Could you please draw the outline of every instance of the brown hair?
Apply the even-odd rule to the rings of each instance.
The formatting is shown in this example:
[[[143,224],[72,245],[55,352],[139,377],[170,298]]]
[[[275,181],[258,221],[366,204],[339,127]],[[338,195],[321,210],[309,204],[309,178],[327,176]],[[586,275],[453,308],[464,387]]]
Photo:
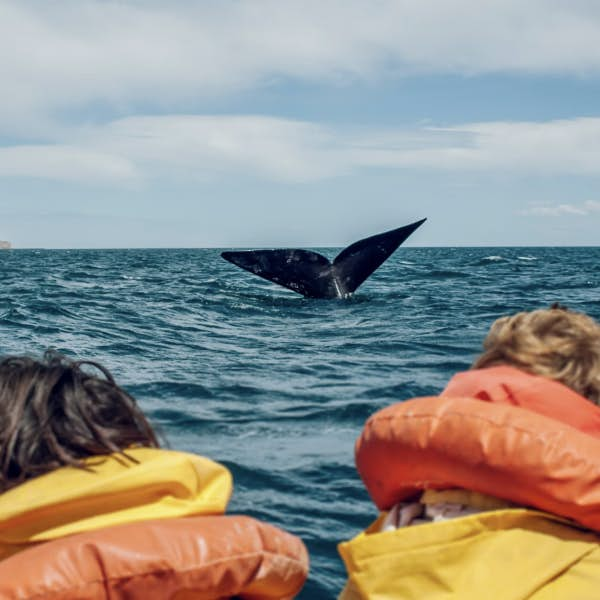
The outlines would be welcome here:
[[[6,357],[0,361],[0,493],[25,481],[63,466],[84,467],[83,459],[93,456],[104,455],[119,452],[127,456],[124,450],[133,446],[159,447],[155,433],[134,399],[116,384],[110,372],[93,361],[72,361],[57,353],[49,351],[39,360],[23,356]],[[83,367],[94,368],[99,374],[90,374]]]
[[[493,323],[483,344],[484,350],[483,354],[477,358],[472,367],[476,369],[504,364],[511,365],[536,375],[544,376],[564,384],[596,404],[600,404],[600,325],[590,317],[582,313],[569,310],[562,306],[555,304],[551,308],[518,313],[512,316],[502,317]]]

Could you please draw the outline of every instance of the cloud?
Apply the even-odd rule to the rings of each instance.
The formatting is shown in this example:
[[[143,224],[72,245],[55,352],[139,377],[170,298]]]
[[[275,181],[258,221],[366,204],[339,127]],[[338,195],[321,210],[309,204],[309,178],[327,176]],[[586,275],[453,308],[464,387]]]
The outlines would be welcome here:
[[[0,176],[29,177],[84,183],[114,183],[132,180],[137,177],[136,169],[128,159],[114,154],[109,154],[85,148],[66,145],[23,145],[17,146],[0,148]]]
[[[65,112],[91,105],[104,108],[111,118],[125,115],[142,106],[161,112],[180,112],[197,100],[273,83],[280,78],[336,85],[347,80],[373,80],[381,77],[428,73],[481,74],[495,72],[584,74],[600,72],[600,6],[588,1],[522,0],[469,0],[405,2],[394,0],[304,0],[245,2],[223,0],[159,2],[155,0],[58,0],[53,3],[0,1],[0,79],[4,93],[0,99],[0,132],[34,136],[52,129],[53,119]]]
[[[587,215],[588,213],[586,210],[578,206],[569,204],[558,204],[560,205],[546,206],[541,205],[537,206],[533,206],[518,213],[524,216],[542,216],[557,217],[567,215]]]
[[[567,215],[584,216],[590,215],[596,213],[600,213],[600,202],[596,201],[586,201],[579,204],[538,205],[533,206],[518,212],[524,216],[539,216],[558,217]]]
[[[4,146],[0,148],[0,177],[20,176],[95,183],[117,184],[161,177],[183,179],[225,178],[232,174],[240,174],[273,181],[308,182],[335,176],[349,171],[354,166],[347,159],[338,139],[324,127],[305,122],[257,116],[164,116],[160,117],[132,117],[115,121],[103,126],[84,127],[68,132],[66,138],[54,140],[52,144]]]
[[[88,126],[65,132],[47,145],[21,145],[0,147],[0,176],[27,176],[80,181],[117,183],[150,180],[158,177],[183,179],[228,177],[237,174],[268,180],[291,182],[308,182],[347,175],[362,169],[404,169],[522,173],[544,176],[570,174],[597,177],[600,172],[600,117],[542,122],[493,122],[468,124],[442,129],[423,127],[417,129],[392,131],[368,131],[329,127],[314,123],[271,117],[247,115],[172,115],[164,116],[132,117],[116,120],[105,125]],[[570,209],[568,204],[551,208],[537,207],[531,214],[571,213],[597,210],[592,202]]]
[[[589,213],[596,212],[600,212],[600,202],[598,201],[587,201],[584,203],[584,207],[588,212]]]
[[[563,173],[597,175],[600,171],[600,118],[577,118],[542,122],[493,122],[468,124],[442,129],[423,130],[422,134],[426,139],[422,147],[401,149],[387,148],[371,149],[374,161],[391,166],[452,170],[503,170],[542,174]]]
[[[157,175],[172,175],[194,177],[226,176],[230,173],[242,173],[265,179],[284,181],[311,181],[338,175],[350,167],[339,154],[339,141],[324,127],[305,122],[258,116],[164,116],[160,117],[134,117],[115,121],[105,128],[87,133],[80,141],[107,153],[126,157],[147,172]]]

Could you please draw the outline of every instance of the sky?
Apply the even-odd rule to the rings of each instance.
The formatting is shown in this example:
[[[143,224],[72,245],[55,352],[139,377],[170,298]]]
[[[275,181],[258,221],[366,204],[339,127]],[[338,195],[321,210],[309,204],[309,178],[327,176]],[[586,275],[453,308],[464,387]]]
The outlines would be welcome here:
[[[600,226],[600,2],[593,0],[205,0],[0,0],[0,238],[20,248],[343,246],[358,239],[428,217],[406,246],[535,246],[598,245]]]

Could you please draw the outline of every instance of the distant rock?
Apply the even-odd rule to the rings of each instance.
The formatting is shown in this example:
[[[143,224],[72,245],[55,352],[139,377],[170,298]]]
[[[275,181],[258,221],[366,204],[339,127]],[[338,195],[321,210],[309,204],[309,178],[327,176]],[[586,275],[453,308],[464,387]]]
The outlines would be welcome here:
[[[4,241],[0,240],[0,250],[3,249],[10,249],[11,247],[11,243],[7,241]]]

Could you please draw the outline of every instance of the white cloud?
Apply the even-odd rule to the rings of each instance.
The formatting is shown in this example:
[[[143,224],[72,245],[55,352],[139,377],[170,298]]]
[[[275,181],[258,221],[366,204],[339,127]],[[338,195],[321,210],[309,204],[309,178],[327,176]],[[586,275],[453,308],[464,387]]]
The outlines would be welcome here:
[[[374,161],[391,166],[416,167],[456,170],[498,170],[521,171],[546,174],[565,173],[596,175],[600,173],[600,118],[578,118],[543,122],[493,122],[468,124],[442,129],[433,129],[422,131],[430,137],[422,147],[398,150],[386,148],[372,149]]]
[[[557,217],[567,215],[585,215],[588,213],[578,206],[567,204],[558,204],[560,205],[548,206],[534,206],[519,212],[525,216],[542,216]]]
[[[113,154],[109,154],[85,148],[66,145],[23,145],[17,146],[0,148],[0,176],[29,177],[66,181],[93,183],[113,183],[136,179],[136,169],[127,158]]]
[[[0,147],[0,176],[33,176],[60,179],[118,182],[159,177],[193,178],[222,177],[240,173],[264,179],[297,182],[313,181],[348,174],[364,168],[415,169],[457,171],[518,172],[537,175],[569,174],[596,176],[600,173],[600,118],[573,119],[538,123],[494,122],[469,124],[443,129],[422,128],[409,131],[361,132],[328,128],[314,123],[259,116],[189,116],[132,117],[114,121],[106,125],[81,128],[54,140],[52,145]],[[597,203],[591,202],[571,209],[568,204],[552,208],[537,208],[537,214],[547,211],[563,214],[577,210],[590,212],[597,209]]]
[[[258,116],[163,116],[159,117],[133,117],[115,121],[104,126],[82,128],[68,133],[66,137],[46,145],[23,145],[0,147],[0,177],[25,176],[70,181],[116,184],[160,177],[196,179],[226,177],[233,173],[277,181],[300,182],[312,181],[339,175],[354,167],[344,156],[340,141],[324,128],[310,123]]]
[[[578,204],[539,205],[530,206],[518,213],[524,216],[538,216],[557,217],[569,215],[582,216],[586,216],[595,213],[600,213],[600,202],[594,201],[588,201]]]
[[[339,142],[325,128],[306,122],[256,116],[166,116],[162,117],[135,117],[116,121],[98,132],[89,132],[81,141],[105,152],[127,157],[147,171],[156,174],[175,173],[201,177],[227,174],[233,172],[250,174],[264,179],[291,181],[311,181],[339,174],[349,167],[339,156]]]
[[[372,79],[386,74],[523,72],[584,74],[600,72],[600,5],[589,1],[523,0],[423,0],[414,3],[395,0],[307,0],[236,2],[231,0],[177,1],[58,0],[54,2],[0,0],[0,79],[4,93],[0,99],[0,131],[33,134],[41,127],[50,127],[48,115],[95,103],[109,107],[110,114],[126,114],[134,106],[144,105],[166,113],[200,97],[231,92],[263,84],[280,77],[332,83],[349,78]]]
[[[598,201],[586,201],[584,204],[584,209],[588,212],[586,213],[591,213],[600,212],[600,202]]]

